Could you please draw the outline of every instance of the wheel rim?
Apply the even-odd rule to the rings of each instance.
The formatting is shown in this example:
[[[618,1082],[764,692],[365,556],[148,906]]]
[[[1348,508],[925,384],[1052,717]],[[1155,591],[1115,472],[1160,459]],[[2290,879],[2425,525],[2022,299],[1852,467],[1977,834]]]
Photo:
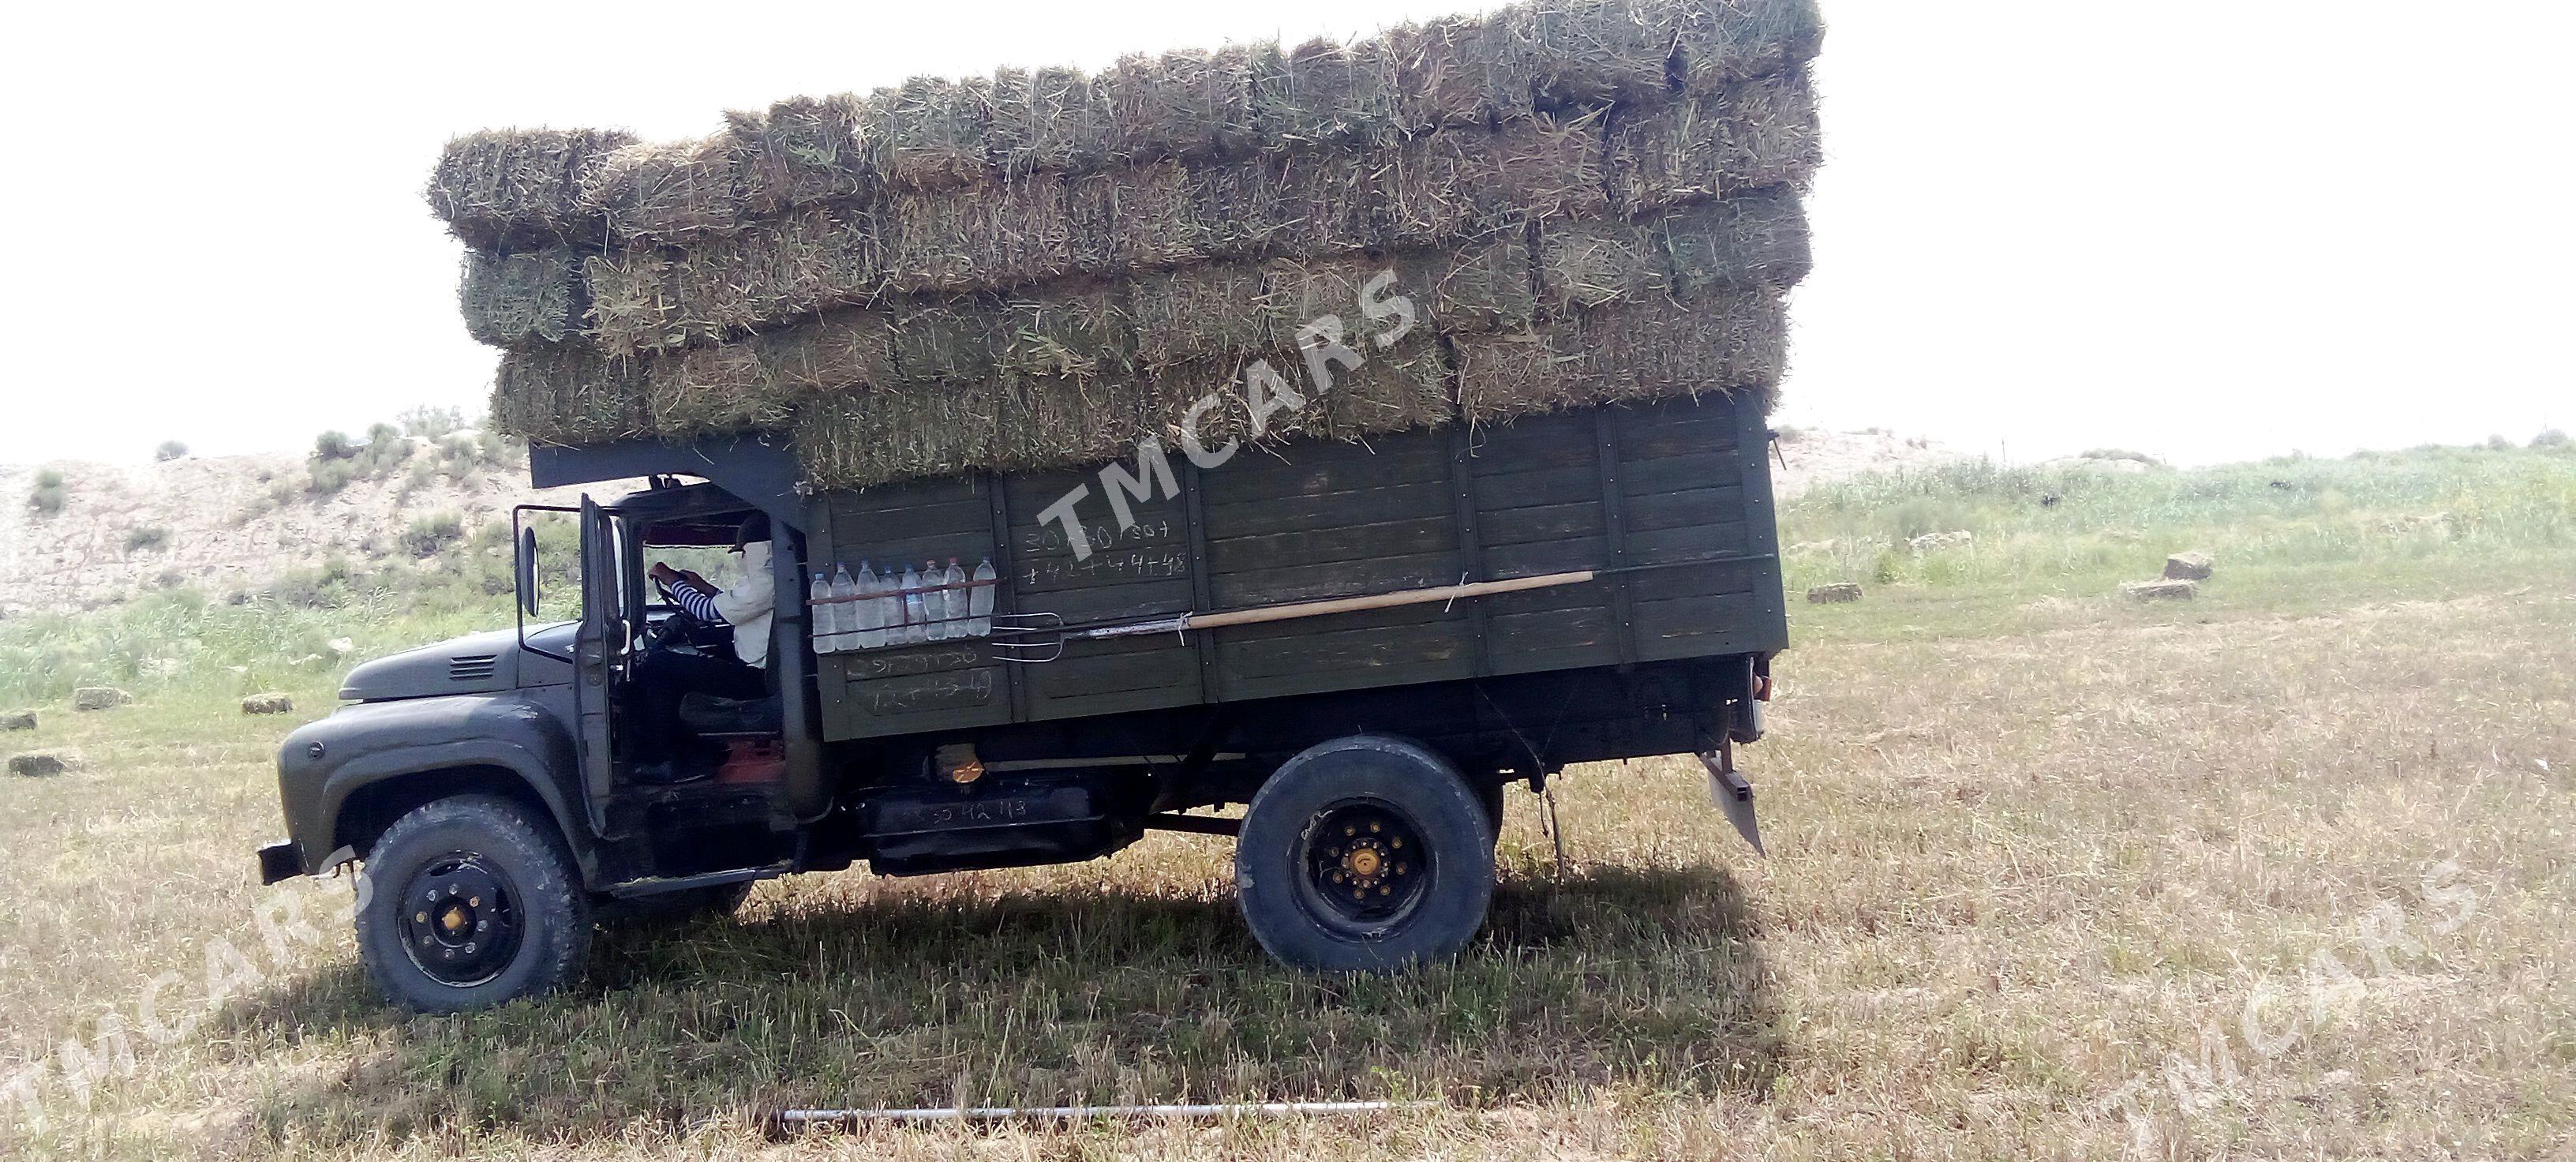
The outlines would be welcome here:
[[[1301,838],[1299,894],[1307,912],[1323,926],[1347,936],[1376,935],[1405,918],[1427,893],[1436,859],[1413,819],[1393,804],[1379,799],[1352,799],[1329,804],[1311,816]]]
[[[412,962],[428,978],[453,987],[471,987],[494,980],[515,958],[525,933],[519,894],[509,876],[476,853],[457,852],[431,860],[407,880],[400,902],[404,949]]]

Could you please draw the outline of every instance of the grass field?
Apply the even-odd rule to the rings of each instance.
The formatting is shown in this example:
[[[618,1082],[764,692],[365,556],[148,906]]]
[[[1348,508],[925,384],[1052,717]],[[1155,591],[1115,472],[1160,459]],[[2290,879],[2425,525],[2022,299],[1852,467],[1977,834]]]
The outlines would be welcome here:
[[[281,686],[318,714],[341,662],[298,662],[347,635],[362,654],[506,617],[463,586],[361,579],[309,600],[161,600],[80,622],[0,623],[0,696],[36,701],[44,725],[0,749],[78,748],[84,771],[0,783],[0,1156],[1196,1158],[1999,1158],[2212,1157],[2567,1158],[2576,1134],[2576,454],[2435,449],[2390,456],[2114,476],[1960,468],[1824,487],[1783,512],[1791,584],[1861,580],[1859,605],[1798,607],[1769,740],[1748,752],[1772,857],[1757,860],[1708,806],[1696,763],[1669,759],[1576,768],[1557,784],[1569,867],[1559,875],[1534,796],[1513,793],[1495,917],[1460,962],[1397,979],[1314,979],[1271,966],[1234,916],[1224,841],[1164,834],[1093,864],[904,881],[847,873],[764,885],[736,918],[602,934],[590,978],[574,993],[466,1017],[400,1017],[375,1002],[348,941],[346,880],[256,888],[248,855],[278,828],[270,754],[287,721],[240,717],[238,693]],[[756,1125],[771,1107],[1377,1099],[1423,1103],[1382,1115],[1294,1121],[870,1130],[773,1142]],[[2194,602],[2140,605],[2115,593],[2185,547],[2213,552],[2219,571]],[[135,686],[138,705],[73,716],[62,692],[98,678]],[[1955,529],[1973,540],[1916,554],[1903,539]]]

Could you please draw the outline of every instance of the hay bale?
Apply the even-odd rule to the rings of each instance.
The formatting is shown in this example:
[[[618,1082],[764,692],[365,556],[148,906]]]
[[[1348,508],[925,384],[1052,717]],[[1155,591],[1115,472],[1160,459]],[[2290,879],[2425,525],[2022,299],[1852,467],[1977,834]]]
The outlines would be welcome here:
[[[1252,261],[1218,261],[1188,265],[1172,271],[1139,275],[1131,285],[1139,356],[1146,368],[1168,368],[1231,351],[1262,350],[1279,345],[1279,339],[1269,331],[1267,318],[1253,308],[1267,296],[1269,284],[1266,266]]]
[[[504,351],[496,375],[492,411],[495,424],[504,432],[538,443],[574,445],[645,436],[653,432],[641,360],[613,358],[570,344],[559,347]]]
[[[1075,225],[1064,179],[1042,174],[1014,179],[958,185],[936,192],[898,191],[881,210],[883,284],[888,289],[907,294],[946,293],[1011,286],[1061,276],[1076,270]]]
[[[1094,170],[1110,163],[1114,159],[1110,103],[1103,87],[1076,68],[1053,67],[1034,70],[1002,69],[993,79],[993,104],[986,134],[988,165],[1006,175]]]
[[[1004,298],[996,362],[1005,370],[1029,376],[1132,376],[1138,369],[1139,338],[1125,283],[1092,282],[1050,287],[1038,292]]]
[[[1096,82],[1107,108],[1109,158],[1140,164],[1166,159],[1203,160],[1246,149],[1258,138],[1251,106],[1252,82],[1259,55],[1250,47],[1235,47],[1212,53],[1193,50],[1123,57]]]
[[[644,380],[648,413],[654,434],[677,438],[783,429],[790,427],[800,393],[781,383],[754,344],[739,343],[692,349],[646,362]]]
[[[1668,69],[1678,31],[1678,4],[1662,0],[1535,0],[1500,14],[1513,25],[1513,35],[1529,45],[1535,61],[1534,91],[1540,108],[1660,103],[1670,96]]]
[[[53,777],[79,769],[86,764],[80,752],[72,750],[52,750],[21,753],[8,759],[7,768],[11,775],[23,777]]]
[[[1001,377],[998,397],[1000,417],[989,468],[1009,472],[1101,463],[1130,456],[1137,441],[1154,429],[1147,427],[1143,382],[1131,377],[1056,376],[1009,373]]]
[[[2198,581],[2186,579],[2169,579],[2140,582],[2126,582],[2121,584],[2120,590],[2122,594],[2140,602],[2171,600],[2191,600],[2196,598]]]
[[[1526,327],[1536,312],[1537,292],[1533,282],[1534,254],[1522,232],[1508,232],[1462,243],[1456,249],[1418,252],[1397,259],[1398,281],[1390,290],[1411,296],[1424,317],[1418,321],[1446,334]]]
[[[1812,269],[1809,229],[1796,192],[1788,187],[1773,187],[1718,201],[1700,203],[1662,216],[1652,222],[1659,248],[1669,265],[1672,290],[1686,297],[1725,289],[1763,288],[1782,292],[1800,283]]]
[[[1191,169],[1176,161],[1160,161],[1072,179],[1067,190],[1074,267],[1094,276],[1116,276],[1133,270],[1169,268],[1207,260],[1196,231],[1191,229]]]
[[[726,133],[682,142],[633,144],[609,152],[593,167],[581,193],[583,209],[601,217],[609,234],[624,241],[677,242],[696,236],[737,230],[750,218],[742,185],[753,158],[734,134]]]
[[[1471,423],[1488,423],[1579,406],[1749,392],[1767,402],[1786,364],[1786,318],[1779,299],[1764,292],[1737,292],[1689,302],[1663,298],[1611,305],[1524,331],[1457,337],[1459,413]]]
[[[832,396],[808,400],[800,410],[793,440],[811,482],[823,489],[859,488],[909,478],[953,475],[989,466],[994,462],[999,410],[990,394],[931,387]]]
[[[98,712],[130,704],[134,699],[130,693],[121,689],[105,687],[85,687],[74,690],[71,707],[77,712]]]
[[[537,342],[558,342],[581,335],[588,291],[581,274],[587,253],[571,247],[555,246],[510,253],[468,249],[459,290],[459,308],[470,337],[488,345],[505,347]]]
[[[2214,573],[2214,563],[2212,557],[2205,552],[2190,551],[2169,555],[2161,576],[2167,580],[2199,581],[2209,579]]]
[[[1385,34],[1385,44],[1395,59],[1399,116],[1406,129],[1418,132],[1448,128],[1489,127],[1532,115],[1537,61],[1533,46],[1523,39],[1512,21],[1490,17],[1455,17],[1399,26]]]
[[[880,185],[866,131],[863,99],[847,93],[820,98],[799,97],[777,102],[757,121],[737,126],[735,133],[749,157],[758,197],[752,211],[764,215],[875,193]]]
[[[275,715],[293,713],[294,703],[291,696],[282,692],[268,692],[245,697],[241,702],[242,714],[254,716]]]
[[[1616,220],[1587,220],[1553,223],[1541,229],[1538,262],[1542,304],[1559,316],[1616,302],[1633,302],[1670,293],[1672,287],[1663,250],[1652,227]]]
[[[603,352],[621,357],[716,337],[712,332],[693,328],[681,321],[678,269],[667,250],[650,249],[614,250],[586,257],[583,278],[589,296],[589,337]]]
[[[917,191],[937,190],[980,180],[990,172],[987,136],[993,116],[994,84],[990,78],[971,78],[961,81],[917,76],[894,87],[876,90],[865,103],[862,118],[863,137],[872,150],[872,165],[891,183]]]
[[[998,299],[986,296],[965,296],[953,299],[919,301],[896,311],[890,338],[895,369],[900,380],[911,383],[989,380],[997,370],[995,353],[1004,346],[1004,314]]]
[[[724,338],[747,333],[837,306],[864,301],[878,292],[885,278],[879,235],[884,215],[867,206],[818,206],[799,210],[733,235],[708,239],[671,255],[670,298],[662,326],[695,337]]]
[[[39,724],[37,713],[33,710],[18,710],[0,716],[0,731],[23,731],[36,730]]]
[[[1846,582],[1825,584],[1811,587],[1806,594],[1807,602],[1813,604],[1848,603],[1860,601],[1864,595],[1860,584]]]
[[[1371,435],[1429,427],[1453,421],[1458,413],[1452,374],[1439,343],[1428,334],[1404,341],[1388,351],[1365,350],[1366,361],[1357,369],[1342,371],[1336,364],[1333,387],[1308,406],[1312,417],[1303,427],[1306,433],[1325,438],[1355,442]]]
[[[781,389],[803,393],[856,392],[893,386],[901,378],[894,361],[894,323],[886,313],[872,310],[840,310],[804,324],[762,334],[752,341],[759,353],[769,381]]]
[[[530,247],[599,237],[599,218],[584,202],[581,190],[604,155],[635,144],[634,136],[616,130],[488,130],[456,138],[446,144],[425,192],[434,214],[470,247],[489,250]]]
[[[1541,116],[1487,134],[1468,129],[1419,136],[1384,159],[1388,191],[1383,196],[1384,246],[1441,246],[1456,239],[1506,232],[1558,217],[1600,217],[1609,209],[1605,188],[1603,114],[1596,112],[1573,117]]]
[[[1793,69],[1696,96],[1657,111],[1618,118],[1609,133],[1609,185],[1620,208],[1631,214],[1772,186],[1803,187],[1822,160],[1815,98],[1803,69]]]
[[[1403,136],[1396,55],[1383,40],[1370,39],[1344,44],[1320,37],[1285,52],[1269,46],[1255,50],[1251,86],[1252,113],[1263,150],[1303,150],[1326,144],[1366,150],[1389,146]]]
[[[1814,0],[1728,0],[1716,3],[1694,2],[1679,2],[1671,68],[1685,92],[1700,94],[1804,64],[1819,53],[1825,24]]]

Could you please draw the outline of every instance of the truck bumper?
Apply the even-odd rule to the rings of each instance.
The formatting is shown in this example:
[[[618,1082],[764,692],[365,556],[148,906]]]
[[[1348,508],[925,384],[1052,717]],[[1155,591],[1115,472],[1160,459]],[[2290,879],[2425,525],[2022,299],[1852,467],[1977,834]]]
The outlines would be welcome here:
[[[270,885],[305,874],[299,846],[292,841],[281,841],[262,846],[257,850],[262,885]]]

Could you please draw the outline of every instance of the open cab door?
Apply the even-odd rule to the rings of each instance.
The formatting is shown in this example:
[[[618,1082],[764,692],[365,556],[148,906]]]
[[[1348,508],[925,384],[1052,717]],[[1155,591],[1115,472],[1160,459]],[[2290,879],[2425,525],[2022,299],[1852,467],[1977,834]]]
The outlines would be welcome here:
[[[586,495],[580,504],[582,618],[575,637],[573,697],[577,726],[580,769],[594,826],[605,827],[615,782],[613,711],[617,693],[628,676],[632,638],[623,583],[623,544],[618,523]]]

